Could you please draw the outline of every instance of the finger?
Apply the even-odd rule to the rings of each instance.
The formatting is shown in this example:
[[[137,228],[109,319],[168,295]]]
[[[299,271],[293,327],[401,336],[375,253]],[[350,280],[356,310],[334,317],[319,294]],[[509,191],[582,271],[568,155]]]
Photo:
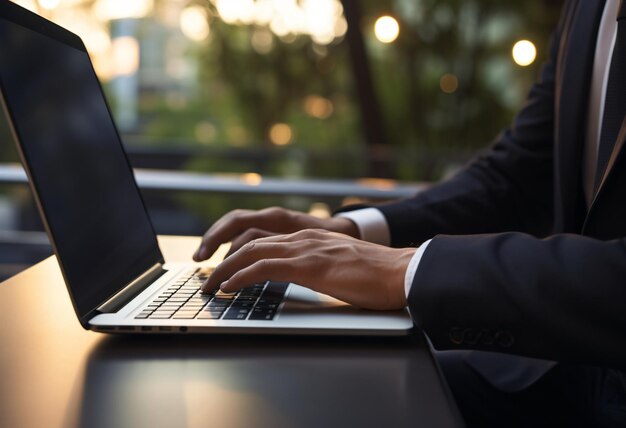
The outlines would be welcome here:
[[[297,251],[298,243],[264,242],[257,240],[246,243],[243,247],[219,264],[201,288],[205,292],[215,289],[223,282],[230,278],[239,271],[259,261],[267,259],[286,258]],[[261,239],[273,239],[273,237]]]
[[[266,259],[260,260],[245,268],[237,272],[228,279],[220,284],[220,289],[225,292],[230,293],[235,292],[243,288],[248,287],[252,284],[264,282],[268,280],[286,282],[291,282],[295,277],[295,268],[297,265],[296,259],[285,258],[280,259]]]
[[[248,210],[235,210],[226,214],[212,225],[206,232],[202,238],[200,245],[193,256],[195,261],[205,260],[215,253],[219,246],[230,241],[238,235],[246,228],[246,223],[249,222],[249,218],[253,216],[255,212]]]
[[[260,244],[299,243],[300,251],[304,251],[308,248],[315,245],[320,245],[322,241],[327,241],[335,236],[335,234],[324,230],[314,230],[312,229],[299,231],[289,234],[279,234],[259,229],[249,229],[233,241],[230,249],[226,257],[229,257],[248,243],[254,241],[256,245]],[[292,252],[297,249],[290,247]]]
[[[269,233],[268,236],[255,239],[256,242],[261,243],[295,242],[316,241],[326,241],[337,238],[347,238],[343,235],[342,235],[322,229],[304,229],[291,233],[281,234]]]
[[[225,257],[229,257],[230,256],[237,251],[244,245],[249,242],[263,238],[274,236],[277,234],[256,228],[251,228],[253,229],[249,229],[242,234],[237,237],[232,241],[231,246]]]
[[[276,233],[278,233],[289,223],[288,219],[290,215],[288,211],[278,208],[269,208],[260,211],[240,210],[236,210],[227,214],[217,222],[205,233],[200,247],[194,255],[194,260],[198,261],[203,260],[211,256],[221,244],[231,241],[252,227]]]

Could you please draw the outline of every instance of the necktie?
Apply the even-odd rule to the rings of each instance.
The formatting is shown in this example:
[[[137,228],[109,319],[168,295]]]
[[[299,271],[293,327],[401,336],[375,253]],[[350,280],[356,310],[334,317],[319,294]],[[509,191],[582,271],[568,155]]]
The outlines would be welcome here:
[[[595,183],[594,190],[597,190],[602,180],[607,165],[620,130],[622,124],[626,115],[626,0],[620,0],[620,6],[617,19],[618,25],[616,39],[609,72],[609,76],[605,100],[604,115],[601,130],[598,152],[598,160],[595,177]]]

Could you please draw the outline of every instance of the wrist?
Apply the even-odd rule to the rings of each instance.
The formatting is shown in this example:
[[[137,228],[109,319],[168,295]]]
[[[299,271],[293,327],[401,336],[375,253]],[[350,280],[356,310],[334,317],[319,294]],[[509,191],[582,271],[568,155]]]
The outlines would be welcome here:
[[[330,219],[332,226],[332,231],[344,234],[350,236],[354,238],[360,239],[360,233],[356,223],[349,219],[344,217],[334,217]]]

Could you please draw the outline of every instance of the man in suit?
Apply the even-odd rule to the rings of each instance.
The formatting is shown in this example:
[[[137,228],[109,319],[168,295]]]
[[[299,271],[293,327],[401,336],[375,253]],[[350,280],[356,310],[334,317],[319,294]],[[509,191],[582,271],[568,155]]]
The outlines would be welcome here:
[[[325,221],[275,207],[257,212],[235,211],[221,218],[205,235],[194,259],[207,259],[222,242],[233,241],[231,254],[209,279],[204,288],[231,291],[268,278],[295,282],[367,309],[394,309],[408,306],[417,325],[425,331],[437,351],[439,361],[469,426],[626,426],[626,295],[626,120],[626,59],[623,70],[617,66],[626,56],[626,28],[619,30],[621,18],[626,12],[620,0],[573,0],[566,2],[543,72],[511,127],[497,137],[491,148],[451,179],[413,197],[373,207],[353,207]]]

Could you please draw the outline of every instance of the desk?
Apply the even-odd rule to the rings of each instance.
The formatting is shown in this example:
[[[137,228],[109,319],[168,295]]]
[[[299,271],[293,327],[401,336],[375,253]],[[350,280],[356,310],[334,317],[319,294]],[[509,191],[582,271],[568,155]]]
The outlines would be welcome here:
[[[51,257],[0,285],[0,426],[8,428],[33,427],[150,428],[169,427],[386,427],[462,427],[461,419],[421,334],[406,338],[354,338],[215,336],[110,336],[83,330],[75,316],[55,259]],[[160,242],[167,261],[188,260],[199,238],[161,237]]]

